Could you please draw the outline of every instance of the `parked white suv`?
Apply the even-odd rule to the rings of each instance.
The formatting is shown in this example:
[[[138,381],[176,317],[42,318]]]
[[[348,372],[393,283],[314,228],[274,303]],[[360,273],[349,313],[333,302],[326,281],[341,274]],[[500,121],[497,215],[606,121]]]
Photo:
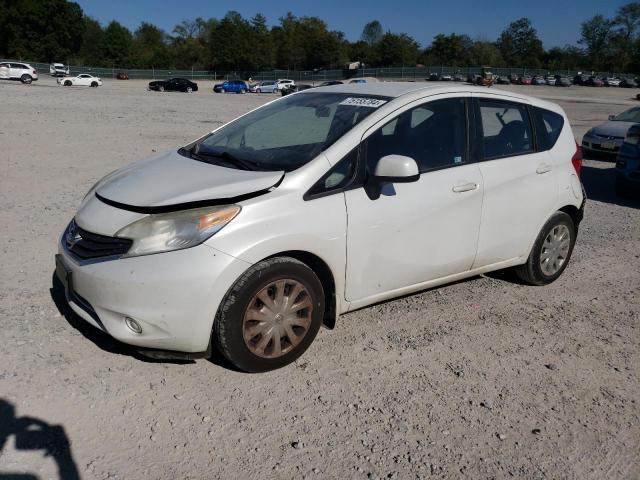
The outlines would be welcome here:
[[[286,79],[278,79],[277,82],[277,89],[278,91],[282,91],[284,89],[289,88],[295,86],[295,82],[294,80]]]
[[[9,61],[0,62],[0,79],[20,80],[22,83],[29,84],[33,81],[38,80],[38,70],[26,63]]]
[[[323,323],[331,329],[340,314],[381,301],[495,270],[513,268],[523,281],[535,285],[546,285],[559,277],[568,264],[582,217],[585,198],[580,180],[581,154],[564,111],[557,105],[518,94],[469,86],[423,86],[417,82],[324,86],[283,97],[246,114],[182,148],[161,153],[110,174],[91,188],[61,239],[55,266],[71,307],[83,319],[117,339],[143,349],[149,356],[188,358],[209,355],[213,343],[239,369],[255,372],[277,368],[292,362],[308,348]]]
[[[50,68],[50,72],[51,76],[57,77],[61,77],[68,76],[70,71],[68,66],[63,65],[65,64],[57,63],[52,63],[49,68]]]

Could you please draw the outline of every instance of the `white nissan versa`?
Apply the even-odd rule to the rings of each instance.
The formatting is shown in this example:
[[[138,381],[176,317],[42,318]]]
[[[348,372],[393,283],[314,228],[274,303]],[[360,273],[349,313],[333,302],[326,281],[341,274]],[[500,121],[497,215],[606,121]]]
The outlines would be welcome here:
[[[89,191],[60,241],[56,268],[71,307],[83,320],[154,357],[198,358],[207,355],[214,344],[235,366],[252,373],[277,368],[292,362],[308,348],[322,324],[332,327],[337,315],[384,300],[489,271],[513,267],[522,280],[534,285],[548,284],[560,276],[571,256],[585,200],[580,178],[581,156],[565,113],[557,105],[513,93],[467,86],[426,86],[416,83],[373,83],[310,89],[272,101],[182,148],[159,154],[107,175]]]

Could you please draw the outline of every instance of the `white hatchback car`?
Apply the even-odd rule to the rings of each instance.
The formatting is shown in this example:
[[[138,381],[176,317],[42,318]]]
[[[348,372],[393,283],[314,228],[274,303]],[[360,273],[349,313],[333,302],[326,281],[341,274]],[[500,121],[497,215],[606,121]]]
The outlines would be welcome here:
[[[382,83],[363,85],[340,85],[306,90],[275,100],[179,149],[161,153],[107,175],[90,189],[61,239],[55,267],[73,311],[96,327],[154,357],[193,358],[209,355],[213,343],[238,368],[254,372],[278,368],[293,361],[307,349],[323,323],[331,328],[340,314],[381,301],[494,270],[513,267],[522,280],[538,286],[557,280],[569,262],[586,201],[580,180],[581,150],[576,144],[566,115],[557,105],[514,93],[468,86],[427,86],[417,83]]]
[[[86,86],[95,87],[102,86],[103,82],[102,82],[101,78],[95,77],[89,74],[80,74],[74,77],[65,76],[57,79],[58,84],[65,86]]]

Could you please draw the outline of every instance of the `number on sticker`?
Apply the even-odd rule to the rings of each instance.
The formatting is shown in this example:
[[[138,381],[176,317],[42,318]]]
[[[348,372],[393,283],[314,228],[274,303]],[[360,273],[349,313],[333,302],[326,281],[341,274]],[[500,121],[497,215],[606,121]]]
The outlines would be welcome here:
[[[377,108],[386,103],[386,100],[379,99],[366,97],[348,97],[339,103],[339,105],[343,105],[358,106],[364,107]]]

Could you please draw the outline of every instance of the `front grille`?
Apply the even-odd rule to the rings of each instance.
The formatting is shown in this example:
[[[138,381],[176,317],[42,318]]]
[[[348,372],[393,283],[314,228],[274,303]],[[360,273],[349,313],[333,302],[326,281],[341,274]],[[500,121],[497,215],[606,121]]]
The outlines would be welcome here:
[[[112,256],[119,256],[125,254],[129,249],[133,243],[130,239],[111,237],[97,234],[89,232],[81,228],[73,220],[69,225],[67,229],[63,240],[69,252],[78,258],[84,260]]]

